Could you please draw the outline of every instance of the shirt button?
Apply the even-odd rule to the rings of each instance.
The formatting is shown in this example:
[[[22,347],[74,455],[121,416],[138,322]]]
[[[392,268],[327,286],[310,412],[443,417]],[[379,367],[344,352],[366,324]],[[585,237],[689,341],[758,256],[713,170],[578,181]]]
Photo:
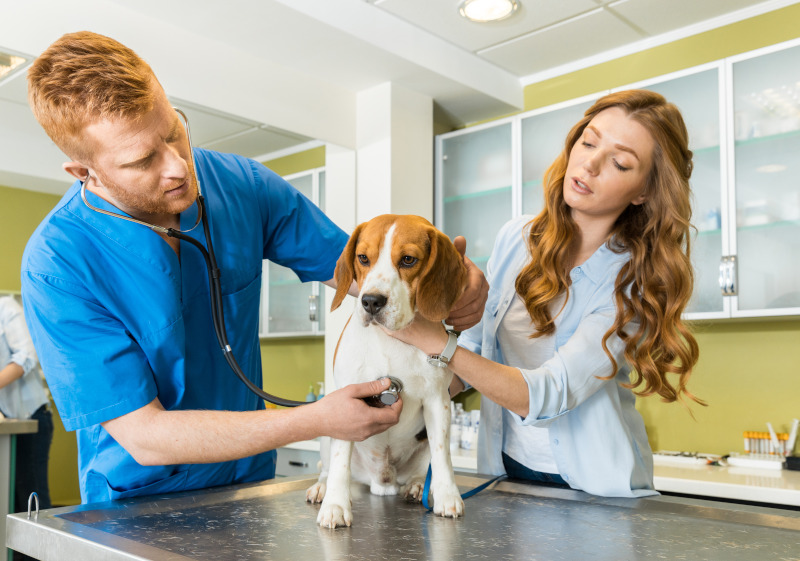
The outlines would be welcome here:
[[[559,445],[559,441],[558,439],[554,439],[553,442],[554,445],[557,446]]]

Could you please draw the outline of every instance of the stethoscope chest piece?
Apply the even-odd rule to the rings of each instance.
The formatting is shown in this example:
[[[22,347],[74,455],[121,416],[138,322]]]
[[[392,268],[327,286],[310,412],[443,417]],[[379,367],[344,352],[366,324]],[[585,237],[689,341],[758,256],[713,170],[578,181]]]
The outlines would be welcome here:
[[[403,388],[402,382],[397,378],[390,376],[386,376],[390,381],[390,386],[379,394],[365,398],[364,401],[369,405],[375,407],[384,407],[392,405],[399,400],[399,395]]]

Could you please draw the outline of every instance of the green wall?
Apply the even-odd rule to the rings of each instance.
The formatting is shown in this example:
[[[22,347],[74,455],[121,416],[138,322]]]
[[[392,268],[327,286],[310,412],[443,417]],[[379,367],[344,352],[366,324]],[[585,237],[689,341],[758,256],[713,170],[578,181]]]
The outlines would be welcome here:
[[[645,420],[653,449],[696,451],[720,454],[743,450],[742,435],[743,430],[765,430],[765,422],[770,421],[777,430],[787,432],[792,419],[800,415],[800,320],[793,318],[784,320],[699,322],[693,325],[702,355],[689,385],[691,391],[709,403],[707,407],[664,404],[657,396],[640,399],[637,405]],[[669,73],[792,39],[800,36],[800,4],[779,10],[628,56],[527,86],[525,90],[525,111]]]
[[[0,186],[0,223],[2,230],[2,243],[0,243],[0,291],[19,292],[20,288],[20,264],[24,248],[27,241],[40,222],[58,201],[60,196]]]

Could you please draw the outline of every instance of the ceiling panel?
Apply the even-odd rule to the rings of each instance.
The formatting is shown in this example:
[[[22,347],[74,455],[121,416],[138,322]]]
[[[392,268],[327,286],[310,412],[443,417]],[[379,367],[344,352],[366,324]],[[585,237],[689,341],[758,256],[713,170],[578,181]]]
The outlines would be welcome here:
[[[20,71],[11,76],[4,78],[0,83],[0,99],[16,103],[27,106],[27,88],[26,75],[24,71]]]
[[[480,24],[464,19],[458,12],[460,0],[377,0],[376,6],[443,38],[461,47],[474,52],[559,22],[597,8],[597,3],[593,0],[521,0],[520,8],[516,14],[504,20],[489,24]]]
[[[759,3],[752,0],[636,0],[622,0],[609,4],[610,8],[650,35],[655,35],[675,30],[702,21],[726,14]]]
[[[195,141],[195,145],[218,151],[237,154],[247,157],[253,158],[288,148],[311,140],[295,134],[268,128],[253,128],[243,133],[214,141],[201,145]]]
[[[601,8],[559,24],[479,53],[486,59],[520,76],[525,76],[618,47],[630,42],[642,39],[642,35],[611,13]]]

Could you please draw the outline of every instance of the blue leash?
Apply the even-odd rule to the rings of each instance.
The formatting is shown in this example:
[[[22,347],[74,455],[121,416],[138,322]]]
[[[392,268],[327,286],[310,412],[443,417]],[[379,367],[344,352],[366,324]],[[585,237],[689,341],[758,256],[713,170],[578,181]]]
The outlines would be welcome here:
[[[430,463],[429,465],[423,490],[422,501],[423,506],[429,511],[433,508],[429,503],[429,494],[432,475],[432,469]],[[461,495],[462,499],[466,499],[478,493],[486,488],[493,483],[501,479],[505,479],[508,476],[504,474],[495,477],[492,479],[484,483]]]

